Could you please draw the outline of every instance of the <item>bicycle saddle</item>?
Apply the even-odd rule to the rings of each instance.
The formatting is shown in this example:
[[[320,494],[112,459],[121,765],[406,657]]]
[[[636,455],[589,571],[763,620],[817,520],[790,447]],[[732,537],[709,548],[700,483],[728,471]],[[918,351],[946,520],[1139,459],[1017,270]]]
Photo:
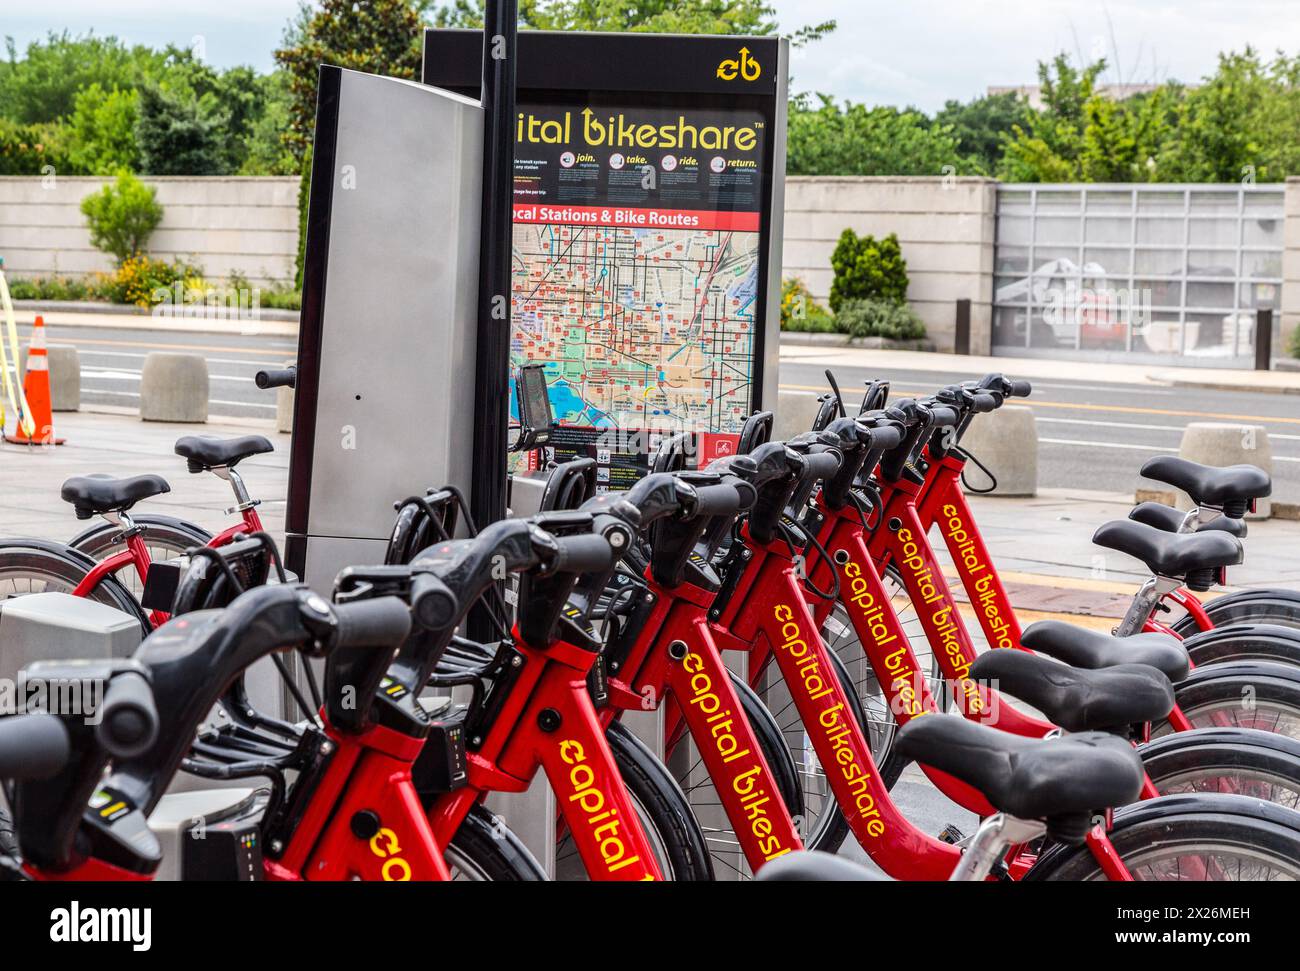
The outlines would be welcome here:
[[[1138,504],[1129,512],[1129,519],[1169,532],[1177,533],[1182,525],[1186,514],[1182,511],[1161,503],[1148,501]],[[1220,514],[1209,522],[1197,524],[1196,531],[1222,531],[1239,539],[1244,539],[1247,534],[1247,525],[1244,519],[1235,519]]]
[[[160,476],[150,474],[124,478],[115,478],[100,474],[69,478],[62,484],[61,498],[73,505],[78,519],[88,519],[101,513],[125,511],[141,500],[171,491],[168,482]]]
[[[209,470],[215,467],[233,468],[241,459],[257,454],[272,452],[274,448],[268,439],[258,434],[227,439],[202,436],[184,436],[176,441],[174,450],[176,454],[186,458],[189,471],[195,473]]]
[[[936,714],[912,719],[897,733],[897,751],[903,756],[934,767],[978,789],[997,810],[1028,820],[1083,814],[1135,801],[1141,789],[1144,773],[1141,760],[1128,741],[1110,734],[1089,732],[1050,739],[1029,739],[974,723],[962,717]]]
[[[1271,478],[1265,471],[1252,465],[1243,464],[1226,467],[1207,466],[1174,456],[1165,455],[1148,460],[1141,468],[1141,475],[1176,487],[1187,493],[1198,506],[1205,504],[1222,507],[1236,506],[1229,514],[1236,518],[1243,516],[1250,501],[1269,496],[1271,492]]]
[[[1126,664],[1095,670],[1084,670],[1022,651],[1004,649],[989,651],[979,657],[970,668],[971,679],[995,682],[999,690],[1029,704],[1040,711],[1053,723],[1071,732],[1125,729],[1130,725],[1159,720],[1168,715],[1174,704],[1173,688],[1162,673],[1145,665]]]
[[[1171,578],[1188,577],[1188,587],[1203,590],[1213,585],[1214,578],[1199,574],[1216,571],[1223,567],[1240,564],[1245,557],[1241,541],[1221,531],[1212,531],[1184,534],[1169,533],[1133,520],[1118,520],[1103,524],[1094,534],[1093,541],[1097,545],[1124,553],[1142,561],[1155,574]]]
[[[854,862],[827,852],[804,850],[789,853],[764,864],[756,875],[756,879],[762,881],[832,881],[839,882],[880,881],[886,878]]]
[[[1138,664],[1155,668],[1173,683],[1182,682],[1188,675],[1190,663],[1187,650],[1175,636],[1156,632],[1143,633],[1122,637],[1060,621],[1045,620],[1034,623],[1024,630],[1020,643],[1026,648],[1047,655],[1077,668],[1098,669],[1130,664]]]

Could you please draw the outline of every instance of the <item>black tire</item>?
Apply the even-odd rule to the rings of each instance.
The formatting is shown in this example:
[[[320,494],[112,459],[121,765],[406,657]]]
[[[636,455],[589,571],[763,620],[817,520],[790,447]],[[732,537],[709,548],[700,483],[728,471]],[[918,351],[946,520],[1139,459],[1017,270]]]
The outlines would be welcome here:
[[[814,770],[806,760],[809,754],[816,763],[816,756],[811,750],[803,751],[806,737],[801,720],[783,683],[779,666],[770,661],[759,682],[764,687],[759,696],[782,732],[783,742],[796,769],[805,819],[812,825],[805,825],[807,835],[804,841],[806,849],[834,853],[840,848],[850,831],[846,818],[824,782],[825,778],[818,762]],[[859,693],[859,686],[838,653],[833,650],[828,653],[842,689],[845,693],[853,716],[864,733],[869,732],[867,718]],[[877,776],[891,789],[906,761],[895,756],[876,768]],[[861,665],[869,671],[870,666],[865,657],[860,657]],[[794,756],[796,750],[805,755],[805,760]],[[806,771],[797,772],[801,762]],[[813,774],[817,775],[821,781],[814,781]]]
[[[444,857],[456,880],[467,880],[502,882],[546,880],[546,874],[533,856],[518,838],[493,814],[483,806],[477,804],[470,811],[454,835],[444,853]]]
[[[1220,627],[1207,631],[1197,631],[1186,637],[1183,642],[1193,663],[1198,667],[1226,661],[1271,661],[1300,668],[1300,629],[1270,624],[1239,623]]]
[[[1297,814],[1269,804],[1231,796],[1167,797],[1147,801],[1116,810],[1109,838],[1135,879],[1161,879],[1161,856],[1167,868],[1171,863],[1168,857],[1200,855],[1198,851],[1216,850],[1277,868],[1285,878],[1300,879],[1300,832]],[[1056,845],[1041,855],[1024,880],[1089,881],[1106,879],[1088,847]],[[1223,875],[1263,880],[1267,875],[1229,866],[1214,868]],[[1189,878],[1175,869],[1170,878]]]
[[[94,560],[82,553],[47,540],[0,540],[0,600],[35,592],[71,592],[94,566]],[[116,578],[107,575],[89,595],[87,599],[113,607],[135,617],[141,625],[143,634],[147,636],[153,629],[148,616],[138,602]]]
[[[1197,792],[1231,792],[1300,810],[1300,741],[1278,734],[1248,729],[1219,729],[1207,728],[1171,734],[1137,747],[1147,773],[1161,795]]]
[[[1175,685],[1175,697],[1178,705],[1194,727],[1252,728],[1300,739],[1300,669],[1277,663],[1246,661],[1235,661],[1208,665],[1194,670],[1186,680]],[[1171,734],[1172,729],[1167,721],[1152,724],[1152,738]]]
[[[1220,596],[1202,604],[1216,627],[1245,623],[1250,624],[1268,624],[1300,629],[1300,592],[1285,590],[1252,591],[1248,590]],[[1199,629],[1191,615],[1187,613],[1172,626],[1174,631],[1185,638],[1195,634]]]
[[[137,526],[144,527],[143,539],[153,561],[160,561],[184,555],[190,548],[206,546],[213,536],[201,527],[173,517],[143,513],[131,518]],[[101,523],[87,529],[72,539],[68,545],[98,561],[126,549],[125,542],[120,539],[120,530],[109,523]],[[143,585],[133,566],[128,565],[113,575],[138,599],[142,596]]]
[[[686,735],[669,750],[666,761],[670,773],[692,809],[692,814],[708,848],[712,872],[729,871],[744,880],[752,877],[744,861],[734,862],[712,848],[720,843],[734,843],[735,839],[727,821],[724,825],[700,825],[699,818],[701,811],[721,816],[719,800],[692,740]],[[799,781],[798,772],[780,728],[754,691],[737,674],[731,673],[731,680],[745,716],[753,731],[773,777],[773,783],[791,816],[798,821],[804,817],[803,791]]]
[[[20,858],[20,851],[12,819],[6,810],[0,809],[0,856],[5,856],[16,860]]]

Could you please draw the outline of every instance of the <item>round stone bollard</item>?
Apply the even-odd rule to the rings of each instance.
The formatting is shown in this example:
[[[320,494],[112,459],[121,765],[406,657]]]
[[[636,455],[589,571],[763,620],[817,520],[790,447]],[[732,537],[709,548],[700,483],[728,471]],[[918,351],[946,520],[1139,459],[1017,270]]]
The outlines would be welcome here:
[[[276,416],[277,430],[282,433],[292,433],[295,393],[293,388],[281,386],[276,389]],[[291,361],[286,363],[286,367],[295,363]]]
[[[1271,475],[1273,463],[1269,438],[1264,426],[1213,422],[1192,422],[1185,429],[1179,449],[1179,457],[1205,465],[1220,467],[1242,464],[1255,465]],[[1271,513],[1271,502],[1266,498],[1258,501],[1255,513],[1247,518],[1268,518]],[[1175,505],[1182,509],[1190,509],[1194,503],[1185,493],[1177,492]]]
[[[1038,440],[1032,407],[1020,405],[1004,405],[993,412],[975,415],[960,444],[985,466],[996,477],[997,487],[989,494],[1003,496],[1035,496],[1037,487]],[[984,474],[973,462],[968,462],[965,477],[977,488],[984,488],[990,484]]]
[[[78,411],[80,406],[80,367],[78,350],[72,345],[50,344],[48,348],[48,357],[53,411]]]
[[[140,418],[146,421],[189,423],[206,423],[208,415],[209,379],[206,360],[199,355],[161,352],[151,352],[146,356],[142,371],[140,387]]]
[[[784,441],[810,431],[818,410],[818,395],[814,393],[783,391],[779,391],[773,429],[773,440]]]

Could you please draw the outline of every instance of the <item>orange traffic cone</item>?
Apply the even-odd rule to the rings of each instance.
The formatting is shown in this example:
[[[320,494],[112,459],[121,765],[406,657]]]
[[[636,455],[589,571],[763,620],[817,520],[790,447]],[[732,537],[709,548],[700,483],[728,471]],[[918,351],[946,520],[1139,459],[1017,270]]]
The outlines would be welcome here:
[[[23,387],[29,415],[34,425],[33,433],[29,437],[20,418],[13,433],[6,433],[4,437],[9,443],[35,445],[62,445],[64,440],[54,436],[48,356],[43,318],[38,315],[35,320]]]

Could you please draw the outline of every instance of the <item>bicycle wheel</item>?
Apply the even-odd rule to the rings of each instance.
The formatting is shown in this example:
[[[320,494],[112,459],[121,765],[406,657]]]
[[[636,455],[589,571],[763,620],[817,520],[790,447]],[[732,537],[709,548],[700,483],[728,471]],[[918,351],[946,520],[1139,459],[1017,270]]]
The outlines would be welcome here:
[[[183,556],[190,548],[207,546],[213,535],[198,526],[173,517],[150,514],[141,514],[131,518],[136,525],[145,528],[142,536],[152,561],[159,562]],[[120,529],[108,523],[101,523],[84,531],[70,541],[69,546],[99,561],[125,550],[127,545],[120,535]],[[113,574],[126,587],[137,600],[143,595],[143,584],[133,565],[127,565]]]
[[[1285,590],[1245,590],[1219,596],[1203,604],[1205,610],[1216,627],[1243,623],[1254,624],[1268,624],[1291,628],[1300,628],[1300,592]],[[1191,614],[1186,614],[1171,626],[1182,637],[1188,637],[1200,630]]]
[[[1198,667],[1186,680],[1175,685],[1175,697],[1178,705],[1194,728],[1248,728],[1271,732],[1293,738],[1300,738],[1300,670],[1287,665],[1266,662],[1234,661]],[[1152,737],[1161,737],[1173,731],[1168,721],[1152,724]]]
[[[1251,660],[1270,661],[1300,667],[1300,629],[1270,624],[1239,623],[1204,631],[1198,631],[1185,638],[1183,642],[1194,665],[1198,667],[1225,661]]]
[[[672,776],[646,745],[621,723],[612,722],[606,730],[606,737],[622,777],[665,879],[677,881],[712,881],[714,874],[705,838],[682,791]],[[561,833],[557,847],[555,875],[557,880],[585,880],[588,874],[569,834]]]
[[[703,834],[711,861],[713,871],[721,879],[752,879],[752,874],[717,792],[692,737],[686,733],[669,749],[666,761],[669,770],[684,794]],[[758,696],[743,679],[733,673],[731,679],[745,717],[753,730],[760,748],[773,776],[773,783],[788,811],[802,830],[805,810],[797,768],[780,728]]]
[[[0,857],[9,857],[17,860],[20,856],[20,851],[12,819],[4,809],[0,809]]]
[[[1110,839],[1135,880],[1249,880],[1300,880],[1300,817],[1287,809],[1232,796],[1164,797],[1115,810]],[[1043,854],[1025,876],[1025,880],[1096,881],[1107,880],[1088,847],[1055,845]]]
[[[546,875],[536,860],[515,834],[505,827],[504,822],[481,805],[476,805],[470,811],[442,853],[455,881],[488,881],[501,882],[546,880]]]
[[[849,833],[848,823],[837,803],[823,769],[784,681],[779,666],[769,661],[758,682],[758,695],[782,733],[784,744],[793,757],[804,807],[802,831],[807,834],[804,840],[805,848],[831,852],[837,851]],[[860,701],[865,681],[861,672],[865,669],[866,677],[874,680],[869,663],[861,654],[851,663],[860,671],[856,679],[839,654],[832,651],[829,656],[841,686],[847,695],[853,716],[868,738],[874,758],[878,740],[873,731],[874,726]],[[904,765],[904,761],[896,757],[877,767],[877,775],[891,788]]]
[[[1198,729],[1171,734],[1137,747],[1147,773],[1161,795],[1188,793],[1227,793],[1259,799],[1293,809],[1300,809],[1300,742],[1278,734],[1248,729]]]
[[[51,592],[71,593],[93,567],[95,562],[84,554],[49,541],[20,539],[16,540],[0,540],[0,600],[34,593]],[[119,581],[111,576],[105,576],[88,595],[87,599],[110,606],[129,614],[138,620],[145,635],[152,631],[151,623],[139,603]]]

